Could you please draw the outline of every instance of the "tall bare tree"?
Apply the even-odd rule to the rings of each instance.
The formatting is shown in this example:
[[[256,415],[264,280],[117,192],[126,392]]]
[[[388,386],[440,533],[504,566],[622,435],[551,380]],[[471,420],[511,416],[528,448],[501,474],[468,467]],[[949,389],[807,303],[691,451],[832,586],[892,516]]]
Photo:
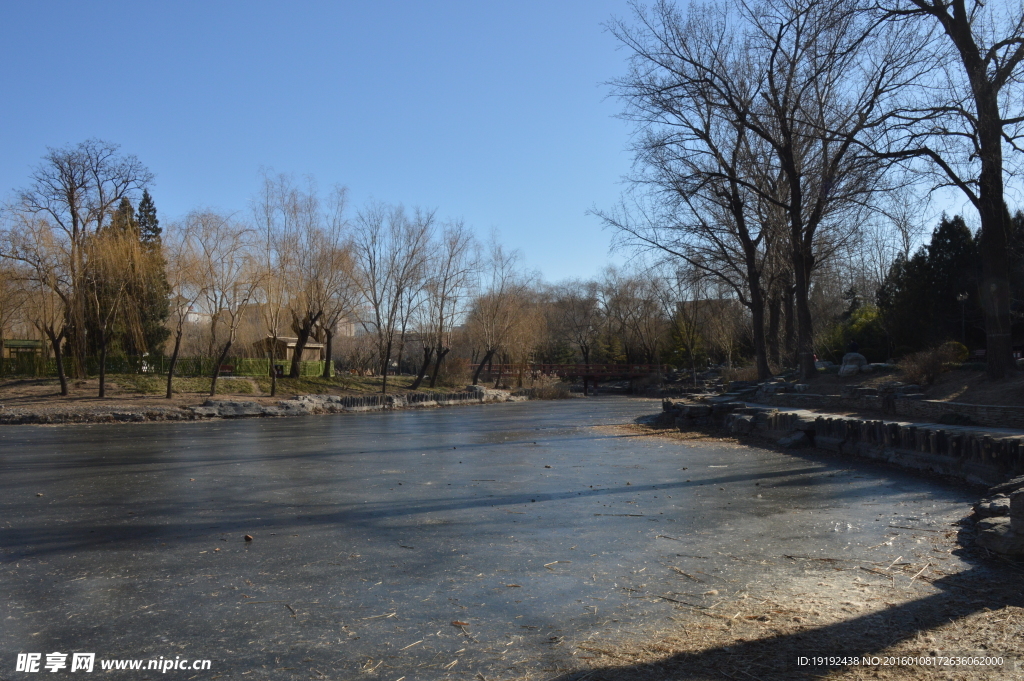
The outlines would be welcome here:
[[[217,381],[224,363],[234,343],[239,325],[248,305],[253,301],[261,283],[260,276],[264,270],[253,243],[255,235],[251,228],[228,217],[209,211],[203,211],[189,216],[195,229],[192,233],[200,259],[199,272],[202,283],[203,307],[210,320],[210,356],[215,358],[212,370],[210,396],[215,395]],[[218,332],[221,328],[225,334],[218,344]]]
[[[173,392],[173,377],[181,348],[185,327],[196,312],[196,306],[203,295],[205,283],[203,261],[198,243],[194,235],[207,217],[201,213],[190,213],[182,223],[173,223],[163,238],[167,268],[167,279],[171,295],[171,312],[170,321],[174,340],[167,375],[166,398],[171,400]]]
[[[380,370],[382,375],[382,392],[386,393],[388,374],[397,337],[401,330],[403,305],[410,293],[422,285],[434,223],[434,213],[417,210],[410,218],[401,206],[388,207],[382,204],[373,204],[360,211],[355,218],[353,245],[354,258],[357,268],[357,279],[363,302],[367,309],[360,321],[364,328],[376,338]]]
[[[472,384],[477,386],[482,368],[489,363],[503,350],[511,349],[519,327],[523,325],[531,302],[532,279],[520,270],[521,256],[518,251],[507,252],[492,238],[489,255],[483,269],[488,280],[483,292],[474,301],[468,319],[468,324],[476,341],[482,348],[484,353],[473,375]]]
[[[954,186],[962,192],[978,212],[981,221],[980,244],[983,266],[981,290],[987,341],[987,372],[991,378],[1001,378],[1014,367],[1010,329],[1009,240],[1011,221],[1005,200],[1004,163],[1008,160],[1005,151],[1020,152],[1024,126],[1021,104],[1024,49],[1024,9],[1020,4],[963,0],[881,0],[876,6],[893,24],[917,28],[924,37],[933,39],[929,44],[931,77],[922,79],[901,119],[907,124],[896,129],[883,155],[891,159],[919,158],[927,161],[937,179],[935,186]]]
[[[433,368],[429,384],[431,388],[435,387],[441,366],[452,347],[452,334],[457,322],[465,316],[478,265],[478,246],[471,232],[461,220],[444,225],[434,252],[425,289],[427,296],[426,304],[427,318],[425,340],[424,361],[420,376],[411,389],[417,388],[423,379],[432,354]]]
[[[701,238],[725,257],[731,248],[738,256],[730,268],[744,275],[747,292],[758,283],[751,248],[766,225],[754,222],[777,211],[783,214],[795,295],[799,364],[802,376],[814,374],[813,323],[809,302],[813,270],[859,221],[852,213],[870,204],[881,185],[883,163],[862,148],[884,134],[886,124],[897,115],[894,102],[901,89],[921,72],[906,27],[892,25],[880,33],[854,0],[771,0],[691,6],[686,15],[666,0],[659,0],[649,12],[636,6],[637,29],[619,21],[612,29],[634,53],[634,70],[618,86],[637,103],[641,124],[656,132],[668,149],[668,175],[656,176],[656,186],[687,199],[688,215],[710,215],[711,224],[701,226]],[[699,174],[694,177],[684,171],[693,148],[700,150]],[[650,158],[659,164],[664,157],[654,144]],[[766,372],[763,348],[759,353],[759,373]],[[697,211],[690,196],[704,197]]]

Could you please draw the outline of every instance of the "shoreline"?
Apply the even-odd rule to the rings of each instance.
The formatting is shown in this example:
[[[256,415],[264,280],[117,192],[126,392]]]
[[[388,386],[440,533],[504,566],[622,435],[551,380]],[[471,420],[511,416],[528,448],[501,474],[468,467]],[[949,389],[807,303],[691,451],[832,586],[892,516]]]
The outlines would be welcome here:
[[[134,405],[125,402],[106,405],[56,405],[39,408],[23,407],[8,408],[0,406],[0,425],[60,425],[165,422],[192,422],[219,419],[252,418],[270,418],[455,406],[527,401],[530,397],[514,395],[509,391],[477,387],[477,389],[448,393],[411,393],[404,395],[389,395],[342,396],[323,394],[305,394],[269,403],[259,401],[227,398],[207,398],[199,404],[185,405],[158,405],[150,404]]]

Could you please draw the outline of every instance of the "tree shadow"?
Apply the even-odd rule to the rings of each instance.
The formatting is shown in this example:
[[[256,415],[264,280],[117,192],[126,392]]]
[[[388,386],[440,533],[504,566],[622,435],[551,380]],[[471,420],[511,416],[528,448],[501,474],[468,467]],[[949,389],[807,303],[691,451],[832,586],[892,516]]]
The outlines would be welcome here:
[[[549,681],[671,681],[687,679],[711,679],[808,680],[835,678],[842,672],[859,669],[867,679],[877,671],[893,674],[889,678],[918,678],[914,673],[939,676],[941,672],[966,673],[965,667],[922,665],[911,667],[892,660],[885,666],[885,651],[925,634],[939,627],[987,610],[996,610],[1009,606],[1024,607],[1024,565],[989,556],[984,550],[962,549],[958,553],[973,564],[969,570],[940,578],[931,583],[942,592],[824,626],[745,640],[741,638],[693,652],[680,652],[658,660],[619,666],[603,666],[563,673]],[[979,678],[1016,678],[1024,662],[1017,659],[1021,639],[1019,633],[1001,644],[992,642],[989,649],[950,650],[939,643],[921,643],[917,649],[889,655],[932,656],[980,655],[1003,658],[1002,666],[973,667]],[[815,657],[847,658],[847,665],[841,659],[830,665],[815,664]],[[860,658],[857,664],[849,664],[849,658]],[[632,643],[623,650],[628,653]]]

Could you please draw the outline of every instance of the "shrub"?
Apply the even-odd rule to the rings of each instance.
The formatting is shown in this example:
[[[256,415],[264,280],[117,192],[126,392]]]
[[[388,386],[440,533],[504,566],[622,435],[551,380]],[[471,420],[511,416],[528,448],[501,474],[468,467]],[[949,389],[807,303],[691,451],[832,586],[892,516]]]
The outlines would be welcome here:
[[[567,399],[572,397],[569,384],[560,382],[550,385],[537,387],[530,389],[532,399]]]
[[[966,346],[959,342],[954,341],[950,341],[945,343],[938,348],[940,352],[944,353],[946,362],[956,363],[960,364],[966,362],[969,357],[969,351]]]
[[[943,371],[945,359],[944,353],[938,348],[933,348],[908,355],[899,361],[898,365],[903,374],[904,380],[909,383],[923,385],[931,385]]]
[[[866,357],[869,362],[881,362],[886,360],[889,355],[887,340],[879,311],[875,306],[865,305],[854,310],[849,318],[826,329],[816,340],[816,345],[820,359],[828,359],[838,364],[846,353],[851,341],[857,341],[859,348],[858,352]]]
[[[727,383],[730,381],[754,381],[758,380],[757,370],[756,366],[734,368],[723,370],[721,375],[723,382]]]
[[[443,386],[448,387],[462,387],[469,383],[471,376],[469,360],[463,357],[448,357],[442,363],[438,373],[437,387]]]

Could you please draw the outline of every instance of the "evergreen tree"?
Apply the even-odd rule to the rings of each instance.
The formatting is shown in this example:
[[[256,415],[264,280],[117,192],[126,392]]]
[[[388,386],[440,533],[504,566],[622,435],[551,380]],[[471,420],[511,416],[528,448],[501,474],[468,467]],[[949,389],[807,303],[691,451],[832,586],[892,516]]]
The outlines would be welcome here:
[[[950,340],[963,341],[968,347],[979,348],[985,345],[984,321],[979,302],[980,258],[977,240],[960,216],[948,217],[944,214],[928,245],[923,247],[909,259],[900,258],[893,265],[877,294],[877,301],[884,327],[888,333],[895,356],[936,346]]]
[[[984,347],[984,339],[981,335],[984,325],[979,303],[980,259],[978,242],[960,216],[948,217],[943,215],[939,225],[934,231],[927,249],[932,291],[931,301],[932,327],[928,335],[930,345],[937,345],[950,340],[965,341],[968,346]],[[959,300],[965,294],[968,300]]]
[[[148,191],[144,190],[142,198],[139,203],[135,220],[137,222],[141,242],[148,246],[159,246],[161,242],[161,237],[162,229],[160,228],[155,205]]]
[[[930,280],[931,278],[926,249],[922,248],[909,259],[898,256],[877,293],[877,303],[885,330],[888,334],[895,357],[927,347],[929,332],[932,325]]]
[[[161,234],[156,207],[148,190],[144,190],[135,217],[139,238],[147,255],[147,270],[146,283],[142,290],[138,291],[136,299],[140,310],[142,330],[145,347],[126,347],[128,354],[139,355],[145,352],[160,354],[163,344],[171,333],[165,324],[170,314],[170,288],[166,275],[166,262],[163,256]]]

